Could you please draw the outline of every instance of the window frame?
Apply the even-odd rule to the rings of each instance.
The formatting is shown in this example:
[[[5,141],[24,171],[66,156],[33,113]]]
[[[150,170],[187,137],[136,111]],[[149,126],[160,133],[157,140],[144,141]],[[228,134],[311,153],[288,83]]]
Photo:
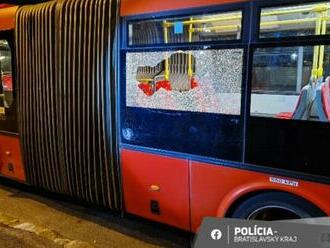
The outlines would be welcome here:
[[[251,114],[250,110],[251,106],[252,84],[252,74],[253,70],[254,58],[255,51],[259,48],[291,47],[304,46],[330,45],[330,34],[322,35],[295,36],[272,38],[260,38],[260,32],[261,12],[263,8],[271,8],[300,5],[306,4],[321,3],[330,3],[330,0],[290,0],[290,2],[287,0],[277,0],[275,3],[267,1],[260,1],[260,0],[250,4],[252,5],[251,10],[252,19],[251,28],[253,30],[250,34],[250,42],[248,45],[250,52],[250,60],[247,80],[246,82],[248,91],[246,100],[248,104],[246,106],[246,122],[251,118]],[[273,118],[271,117],[260,117],[252,116],[258,118]],[[305,120],[297,120],[303,122]]]
[[[212,9],[210,10],[206,7],[200,7],[187,9],[158,12],[158,13],[135,15],[130,16],[121,18],[121,49],[128,49],[141,48],[141,49],[169,47],[201,46],[206,45],[210,46],[215,45],[238,44],[244,43],[244,34],[247,30],[246,31],[248,24],[247,19],[249,19],[246,13],[249,12],[249,7],[247,3],[241,2],[243,3],[238,3],[212,6]],[[230,12],[236,12],[240,10],[242,14],[241,27],[241,32],[240,39],[230,40],[207,41],[205,42],[190,42],[159,44],[152,44],[130,45],[129,42],[129,27],[130,23],[146,21],[155,19],[178,18],[190,16],[196,16],[212,14],[224,14]]]
[[[257,22],[258,24],[255,31],[255,38],[256,43],[263,44],[280,42],[293,43],[297,42],[318,40],[325,41],[329,39],[330,39],[330,34],[320,35],[293,36],[289,36],[274,38],[262,38],[260,37],[260,33],[261,13],[262,9],[266,8],[287,7],[291,6],[318,3],[330,3],[330,1],[324,0],[289,0],[291,1],[285,0],[277,0],[276,2],[264,1],[260,1],[260,0],[255,2],[256,14],[255,18],[257,18]]]
[[[244,14],[244,9],[242,8],[234,9],[228,8],[221,8],[221,10],[217,10],[217,7],[209,11],[202,12],[194,10],[190,10],[189,12],[181,11],[171,11],[169,15],[159,15],[161,14],[151,16],[147,15],[146,17],[141,19],[137,19],[133,17],[126,18],[125,30],[126,28],[126,39],[124,39],[126,42],[126,47],[131,48],[142,47],[140,48],[146,47],[145,48],[149,47],[158,46],[176,46],[180,45],[185,46],[189,46],[193,44],[200,45],[206,44],[210,45],[215,44],[224,44],[241,43],[243,38]],[[188,16],[192,16],[211,15],[220,14],[218,15],[230,13],[232,12],[240,12],[242,16],[241,21],[241,25],[240,38],[238,39],[219,40],[211,41],[186,42],[181,42],[175,43],[171,42],[167,43],[143,44],[133,45],[135,44],[129,44],[129,25],[136,23],[147,21],[159,20],[168,19],[179,19],[184,17],[188,18]],[[178,14],[174,13],[178,12]]]
[[[253,59],[257,49],[262,49],[264,48],[268,49],[281,47],[285,48],[294,47],[310,47],[318,45],[328,45],[324,43],[323,44],[309,45],[301,45],[305,43],[301,41],[300,45],[288,44],[282,46],[281,44],[272,44],[274,45],[267,44],[257,45],[253,45]],[[277,90],[275,91],[274,89],[273,91],[269,90],[260,90],[256,92],[253,91],[253,89],[251,89],[251,94],[259,94],[278,95],[279,93],[282,95],[295,95],[299,96],[300,95],[300,91],[298,92],[297,90],[293,91],[285,91],[285,92]],[[253,65],[253,69],[254,67],[254,59],[252,63]],[[297,85],[297,81],[295,85],[296,87]]]
[[[16,54],[15,45],[14,34],[14,30],[7,30],[3,31],[0,31],[0,39],[5,40],[8,42],[11,52],[11,59],[13,90],[13,102],[9,109],[11,109],[12,118],[15,118],[12,120],[0,120],[0,133],[16,135],[18,135],[19,131],[18,124],[18,90],[16,74]]]
[[[117,110],[119,122],[117,127],[119,147],[154,153],[164,155],[179,157],[209,163],[218,166],[223,166],[242,169],[246,170],[291,177],[299,179],[330,184],[330,176],[320,175],[313,173],[309,173],[257,163],[253,163],[248,161],[249,140],[252,138],[249,135],[251,123],[251,118],[262,122],[267,119],[270,122],[276,122],[287,126],[288,120],[274,120],[274,118],[264,117],[250,117],[251,92],[251,79],[253,67],[253,60],[254,50],[258,48],[264,48],[277,46],[309,46],[321,44],[330,45],[330,35],[316,36],[305,36],[263,39],[259,39],[259,26],[261,7],[278,7],[286,5],[302,4],[326,1],[314,0],[280,0],[274,2],[259,0],[251,1],[208,7],[215,11],[223,10],[226,11],[236,11],[241,7],[243,11],[242,40],[238,43],[229,44],[225,42],[218,42],[209,45],[209,48],[236,48],[241,45],[244,49],[243,65],[241,113],[240,118],[242,122],[242,132],[241,157],[239,161],[236,161],[208,156],[175,151],[164,148],[156,148],[145,146],[138,144],[130,144],[122,140],[121,132],[123,116],[126,109],[125,87],[123,93],[122,85],[126,83],[125,68],[118,66],[117,71],[117,76],[119,84],[117,89],[118,101]],[[117,41],[119,45],[117,61],[118,65],[122,65],[122,57],[127,52],[150,51],[172,49],[181,49],[188,45],[189,49],[196,48],[203,48],[205,44],[200,44],[196,42],[192,44],[178,44],[174,47],[171,45],[144,46],[146,45],[132,47],[127,45],[128,39],[126,39],[127,31],[127,21],[152,17],[173,16],[182,13],[200,14],[207,10],[208,6],[191,9],[175,11],[167,11],[159,13],[154,13],[125,17],[120,18],[121,24],[119,28],[119,33]],[[292,120],[291,126],[300,125],[304,125],[305,121],[298,121]],[[325,123],[316,123],[312,122],[311,126],[323,125],[323,129]],[[162,111],[170,114],[174,111]],[[285,127],[286,131],[289,128]],[[122,99],[124,94],[124,100]]]
[[[156,13],[147,14],[125,17],[121,17],[121,26],[119,38],[120,47],[119,52],[119,63],[121,66],[118,71],[120,86],[119,84],[118,95],[119,104],[118,108],[120,123],[118,129],[122,130],[122,125],[128,109],[132,109],[135,111],[143,111],[147,112],[154,111],[168,115],[173,115],[174,113],[196,115],[198,114],[208,116],[212,119],[218,116],[225,119],[232,116],[233,122],[237,122],[239,126],[239,136],[241,140],[239,147],[239,156],[232,161],[242,162],[243,158],[244,117],[245,109],[246,88],[245,85],[248,65],[247,67],[248,42],[250,34],[250,3],[244,2],[213,6],[210,12],[207,6],[202,7]],[[181,50],[185,51],[190,50],[228,49],[229,49],[243,49],[242,74],[241,86],[240,115],[230,115],[225,114],[183,111],[178,110],[152,109],[126,106],[126,53],[135,52],[143,52],[174,51]],[[129,45],[128,28],[129,23],[136,21],[150,20],[153,18],[174,18],[182,16],[210,14],[218,14],[232,12],[241,11],[242,15],[242,21],[241,36],[239,40],[205,41],[206,42],[179,43],[136,45]],[[121,131],[119,134],[119,143],[130,145],[122,137]]]
[[[244,74],[246,66],[245,62],[245,58],[247,53],[247,49],[245,45],[232,45],[226,44],[228,45],[214,46],[208,46],[206,50],[204,46],[182,47],[178,48],[183,52],[191,51],[214,50],[240,49],[243,50],[242,61],[242,74],[241,91],[240,114],[236,115],[237,114],[229,114],[209,112],[202,112],[188,111],[172,109],[157,109],[151,108],[154,110],[173,112],[182,112],[201,113],[205,114],[224,115],[229,115],[237,117],[243,117],[243,105],[242,105],[244,89]],[[179,49],[175,47],[167,48],[163,47],[156,50],[151,48],[145,49],[138,49],[140,48],[132,49],[123,49],[120,54],[121,61],[124,61],[124,65],[122,69],[121,76],[121,103],[123,108],[135,108],[150,109],[146,107],[126,106],[127,99],[126,92],[126,54],[130,53],[159,52],[175,52]]]
[[[249,48],[250,51],[249,56],[250,58],[247,81],[246,80],[248,94],[246,100],[248,104],[246,104],[246,117],[244,143],[245,141],[244,152],[244,157],[243,161],[248,167],[253,166],[264,167],[268,171],[276,170],[277,171],[284,171],[292,177],[298,177],[309,178],[308,180],[320,181],[330,183],[330,170],[323,174],[316,170],[320,168],[309,167],[309,170],[303,167],[302,159],[294,154],[292,155],[289,167],[286,167],[286,162],[275,164],[287,155],[285,155],[276,162],[277,158],[271,158],[270,152],[276,152],[280,149],[279,144],[268,139],[268,143],[266,155],[270,157],[266,162],[258,157],[261,154],[253,144],[257,144],[257,140],[262,141],[267,138],[263,137],[261,128],[267,128],[267,132],[272,133],[280,133],[289,137],[293,138],[293,142],[297,142],[302,129],[308,133],[308,140],[313,142],[320,136],[314,137],[309,135],[309,131],[324,130],[329,130],[329,123],[323,122],[304,120],[294,120],[278,119],[273,117],[261,116],[255,116],[251,115],[252,77],[254,57],[255,51],[259,48],[290,47],[324,45],[330,45],[330,34],[324,35],[317,35],[273,38],[260,38],[259,34],[260,28],[260,23],[261,9],[265,7],[278,7],[299,5],[301,4],[329,2],[330,1],[310,0],[292,0],[289,2],[286,0],[279,0],[275,2],[261,1],[257,1],[252,4],[253,18],[256,25],[254,30],[255,36],[251,33]],[[314,151],[306,157],[308,163],[315,163],[315,161],[311,161],[309,156],[317,153]],[[291,146],[289,152],[299,148]],[[328,137],[330,133],[326,132],[323,136]],[[283,146],[285,141],[281,141]]]

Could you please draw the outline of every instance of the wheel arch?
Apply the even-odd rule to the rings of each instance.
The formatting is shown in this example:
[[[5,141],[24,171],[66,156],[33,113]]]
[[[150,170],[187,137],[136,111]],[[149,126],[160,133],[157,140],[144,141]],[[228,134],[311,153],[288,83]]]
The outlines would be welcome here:
[[[311,204],[317,208],[326,215],[329,215],[322,206],[326,203],[321,204],[322,200],[321,197],[312,196],[312,193],[305,189],[299,190],[294,190],[279,186],[267,187],[258,185],[251,185],[247,186],[243,186],[239,189],[235,189],[227,194],[220,203],[217,212],[216,217],[231,217],[235,209],[242,203],[246,200],[257,195],[264,193],[279,192],[291,194],[293,196],[300,198],[305,201]]]

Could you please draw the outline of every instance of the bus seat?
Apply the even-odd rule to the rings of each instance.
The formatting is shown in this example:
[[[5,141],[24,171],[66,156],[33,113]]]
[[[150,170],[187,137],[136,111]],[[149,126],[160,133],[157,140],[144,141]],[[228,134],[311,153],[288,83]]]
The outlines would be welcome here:
[[[169,80],[171,84],[173,90],[180,91],[189,91],[192,87],[191,83],[191,79],[188,74],[189,54],[184,52],[179,52],[171,55],[169,59],[169,67],[170,71]],[[193,73],[195,72],[195,68],[196,62],[195,58],[193,55],[189,55],[191,56],[191,68]]]
[[[315,100],[319,121],[329,122],[330,120],[330,89],[329,91],[330,85],[329,86],[330,80],[327,78],[326,82],[319,85],[316,90],[316,96]]]
[[[144,79],[152,80],[164,70],[164,60],[153,67],[149,66],[140,66],[137,68],[136,79],[136,80],[140,82],[146,80]]]
[[[172,88],[173,90],[182,91],[187,91],[191,89],[191,86],[188,74],[178,73],[170,73],[169,80],[171,82]]]
[[[304,86],[300,93],[294,112],[283,112],[276,115],[277,118],[286,119],[294,119],[307,120],[309,117],[309,113],[314,97],[313,87],[309,84],[305,86]]]
[[[171,55],[168,59],[169,77],[167,82],[169,85],[166,84],[165,75],[164,71],[155,77],[156,85],[157,88],[162,88],[169,89],[177,91],[188,91],[193,88],[197,86],[197,82],[194,78],[194,73],[196,65],[196,61],[195,57],[191,54],[191,67],[193,74],[192,78],[188,76],[188,72],[189,54],[184,52],[176,52]],[[161,85],[166,85],[164,86]]]
[[[160,74],[161,74],[164,69],[165,61],[163,60],[155,66],[154,67],[150,66],[139,66],[137,69],[136,76],[136,80],[139,82],[138,87],[148,96],[150,96],[154,94],[157,89],[156,90],[155,83],[155,77],[156,77]]]
[[[149,66],[138,66],[136,74],[136,79],[139,83],[138,86],[145,94],[149,96],[153,95],[156,91],[162,88],[168,91],[172,90],[179,91],[188,91],[193,88],[198,87],[198,83],[195,77],[196,61],[195,57],[191,54],[180,51],[172,54],[168,59],[169,78],[165,80],[165,59],[153,67]],[[191,60],[191,64],[192,76],[188,76],[189,66],[189,57]]]
[[[297,104],[292,116],[292,119],[305,120],[307,120],[309,117],[310,111],[314,98],[315,93],[314,92],[314,88],[312,85],[308,84],[309,85],[304,86],[299,97]]]

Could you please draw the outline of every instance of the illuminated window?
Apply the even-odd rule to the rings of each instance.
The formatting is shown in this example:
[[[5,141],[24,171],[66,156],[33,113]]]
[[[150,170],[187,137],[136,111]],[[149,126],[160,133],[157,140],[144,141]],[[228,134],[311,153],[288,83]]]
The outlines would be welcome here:
[[[5,115],[6,111],[6,109],[10,108],[13,102],[13,89],[12,74],[12,70],[11,51],[8,42],[5,40],[0,40],[0,74],[1,78],[0,93],[0,115]]]
[[[286,7],[266,8],[262,9],[261,13],[260,32],[260,38],[273,38],[293,36],[320,35],[329,34],[330,14],[329,12],[330,8],[330,3],[322,2],[324,3],[317,3],[311,4],[290,6]]]
[[[241,32],[242,14],[239,10],[238,12],[233,12],[218,14],[214,14],[194,16],[178,18],[160,19],[146,20],[148,21],[133,22],[129,24],[129,45],[136,45],[157,44],[172,43],[195,42],[226,40],[237,40],[241,38]]]
[[[198,112],[204,112],[236,115],[240,115],[242,72],[243,49],[214,50],[208,50],[179,51],[175,52],[137,52],[127,53],[126,58],[126,105],[132,107],[175,110]]]
[[[251,115],[276,118],[318,121],[330,122],[330,95],[329,91],[330,83],[330,51],[330,46],[323,46],[319,46],[260,48],[255,51],[252,81]]]

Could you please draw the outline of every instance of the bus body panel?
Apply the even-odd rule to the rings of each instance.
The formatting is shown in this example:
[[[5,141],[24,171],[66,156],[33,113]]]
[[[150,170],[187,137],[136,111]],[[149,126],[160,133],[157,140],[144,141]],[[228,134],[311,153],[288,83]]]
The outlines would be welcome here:
[[[9,5],[5,4],[7,5],[0,5],[0,31],[9,30],[13,29],[15,26],[15,14],[18,7],[16,6],[9,7]]]
[[[22,159],[20,145],[20,141],[18,137],[0,134],[0,174],[3,176],[24,182],[25,180],[25,173],[23,164]]]
[[[168,157],[123,149],[121,152],[121,159],[124,199],[125,208],[127,212],[187,230],[190,230],[189,194],[189,160]],[[159,211],[157,214],[157,203],[159,207]],[[153,204],[154,211],[151,210]]]
[[[24,182],[25,180],[25,175],[21,152],[20,141],[19,137],[17,136],[6,134],[0,134],[0,175],[19,181]],[[9,4],[0,4],[0,31],[14,30],[15,26],[15,16],[18,6],[14,6]]]
[[[169,0],[165,1],[143,0],[136,1],[132,0],[121,0],[121,7],[120,12],[121,16],[126,16],[142,14],[153,13],[164,11],[181,9],[208,6],[226,4],[233,3],[244,2],[248,0],[197,0],[199,1],[193,0]]]
[[[187,230],[197,232],[200,225],[204,217],[210,216],[219,217],[225,217],[229,210],[235,202],[248,194],[269,191],[279,191],[291,193],[301,197],[312,203],[322,210],[325,214],[330,215],[330,206],[329,208],[330,196],[323,193],[330,190],[330,185],[310,182],[296,179],[223,166],[210,164],[143,152],[124,149],[121,152],[123,185],[125,206],[125,210],[130,213]],[[160,211],[159,215],[152,213],[150,205],[151,201],[159,201]],[[152,186],[160,186],[154,190],[151,189]],[[189,218],[191,223],[191,230],[189,227]]]
[[[282,191],[294,194],[303,198],[309,201],[315,205],[328,215],[330,214],[330,195],[324,193],[330,191],[330,185],[316,183],[262,173],[221,166],[215,166],[210,164],[198,162],[191,162],[191,213],[192,231],[196,231],[201,223],[203,218],[207,216],[211,216],[224,217],[231,206],[237,199],[250,193],[256,193],[262,191]]]

